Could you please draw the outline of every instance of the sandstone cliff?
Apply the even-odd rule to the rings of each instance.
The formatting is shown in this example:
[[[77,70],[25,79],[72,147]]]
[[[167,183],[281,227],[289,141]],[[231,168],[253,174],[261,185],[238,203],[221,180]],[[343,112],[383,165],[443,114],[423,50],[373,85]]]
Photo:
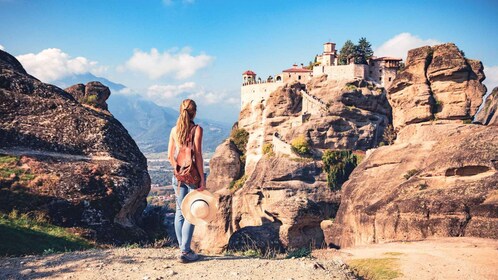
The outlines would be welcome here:
[[[466,59],[458,47],[450,43],[430,47],[428,46],[409,50],[405,69],[398,74],[389,89],[388,97],[393,109],[393,123],[395,128],[400,128],[409,124],[422,122],[435,119],[442,120],[452,120],[456,119],[469,120],[474,116],[482,102],[482,98],[486,90],[485,86],[481,83],[484,79],[483,67],[480,61]]]
[[[498,87],[495,87],[486,100],[481,111],[479,111],[475,118],[474,122],[477,123],[487,125],[498,125]]]
[[[137,225],[142,212],[146,204],[145,198],[151,186],[145,158],[125,129],[106,109],[105,99],[110,95],[109,89],[98,83],[90,83],[85,86],[77,85],[68,89],[73,95],[54,86],[43,83],[28,74],[14,57],[0,50],[0,151],[2,158],[2,176],[0,180],[0,211],[10,211],[14,208],[24,212],[31,212],[46,216],[53,223],[69,227],[85,228],[88,235],[106,241],[119,241],[130,237],[130,235],[140,236],[142,232]],[[89,96],[96,96],[88,106],[77,101]]]
[[[338,208],[340,197],[339,192],[328,187],[326,175],[319,154],[326,149],[346,149],[365,150],[376,146],[381,142],[384,129],[390,122],[391,109],[387,101],[385,92],[370,82],[359,80],[332,82],[320,77],[305,85],[298,83],[286,84],[272,93],[263,101],[248,103],[241,111],[236,129],[242,129],[248,132],[248,136],[245,154],[241,158],[241,152],[229,139],[218,147],[210,163],[211,174],[208,178],[207,187],[219,195],[220,211],[215,223],[205,226],[197,226],[194,235],[194,243],[202,250],[219,252],[225,249],[246,249],[252,247],[280,250],[284,248],[294,248],[324,245],[324,236],[321,227],[322,221],[333,219]],[[303,136],[315,152],[315,158],[302,159],[291,151],[289,143],[295,138]],[[264,156],[263,147],[269,144],[273,145],[272,151]]]
[[[393,111],[393,124],[401,129],[394,144],[373,150],[353,172],[343,188],[341,202],[335,222],[325,228],[326,242],[343,247],[372,243],[424,239],[428,237],[467,236],[498,238],[498,201],[496,197],[498,190],[498,131],[496,127],[465,124],[462,120],[468,121],[473,117],[481,103],[485,88],[481,83],[484,78],[481,62],[466,59],[454,44],[445,44],[432,47],[423,47],[409,51],[406,67],[395,79],[388,93]]]
[[[351,174],[350,179],[343,187],[342,200],[336,220],[327,234],[331,242],[342,247],[364,244],[404,240],[417,240],[429,237],[458,236],[468,236],[498,238],[498,163],[498,128],[482,126],[438,122],[409,125],[400,131],[394,145],[376,148]]]

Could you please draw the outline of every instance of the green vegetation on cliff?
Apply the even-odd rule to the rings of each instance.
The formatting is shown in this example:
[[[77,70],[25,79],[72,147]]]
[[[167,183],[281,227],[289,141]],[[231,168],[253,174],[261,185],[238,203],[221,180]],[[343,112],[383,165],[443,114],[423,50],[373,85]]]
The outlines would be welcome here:
[[[338,151],[326,150],[322,157],[324,168],[327,173],[327,182],[329,187],[333,190],[341,190],[342,184],[348,180],[349,176],[360,161],[357,155],[353,154],[353,151],[344,150]]]

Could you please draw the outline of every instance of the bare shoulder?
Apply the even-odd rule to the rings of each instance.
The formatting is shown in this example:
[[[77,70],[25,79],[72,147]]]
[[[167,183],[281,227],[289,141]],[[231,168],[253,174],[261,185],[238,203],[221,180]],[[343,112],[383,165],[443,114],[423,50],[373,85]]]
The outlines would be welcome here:
[[[202,135],[203,129],[200,125],[197,125],[196,129],[196,133],[201,133]]]

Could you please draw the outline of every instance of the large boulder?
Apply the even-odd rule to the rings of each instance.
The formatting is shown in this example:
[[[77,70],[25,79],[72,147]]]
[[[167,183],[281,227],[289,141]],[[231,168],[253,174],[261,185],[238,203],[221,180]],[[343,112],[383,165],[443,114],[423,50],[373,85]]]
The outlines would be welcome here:
[[[278,240],[267,240],[266,244],[272,249],[308,247],[314,245],[320,247],[325,239],[320,224],[324,220],[334,217],[339,205],[340,195],[328,188],[325,174],[322,170],[321,162],[311,161],[299,162],[283,157],[270,157],[264,156],[257,164],[255,171],[248,178],[243,187],[237,190],[222,189],[218,191],[220,209],[214,222],[206,226],[197,226],[194,235],[194,243],[197,248],[204,251],[219,252],[228,248],[237,248],[246,244],[242,241],[254,234],[260,236],[278,236]],[[266,243],[260,238],[249,238],[255,241],[254,246]]]
[[[404,240],[417,240],[430,237],[463,236],[498,238],[498,143],[498,126],[478,126],[439,121],[431,123],[415,124],[407,126],[400,131],[394,145],[381,147],[371,152],[353,172],[349,180],[343,187],[341,204],[338,213],[327,238],[333,245],[344,247],[372,243],[379,243]]]
[[[18,61],[8,53],[0,51],[0,133],[0,156],[5,158],[0,164],[3,171],[0,180],[0,210],[6,212],[16,209],[23,212],[36,212],[47,217],[53,223],[69,227],[77,227],[87,229],[90,234],[101,240],[115,242],[123,241],[132,235],[138,238],[144,234],[139,227],[141,214],[146,205],[146,197],[150,189],[150,178],[147,171],[146,159],[126,130],[109,112],[80,104],[74,96],[53,85],[46,84],[27,74]],[[84,92],[104,92],[103,100],[109,94],[108,89],[95,84],[88,83]]]
[[[217,147],[214,154],[209,163],[211,172],[207,178],[207,188],[211,191],[216,191],[220,189],[227,188],[231,182],[240,178],[243,173],[243,167],[238,149],[231,140],[227,139]]]
[[[89,82],[85,85],[81,84],[77,84],[65,89],[65,91],[69,93],[82,104],[86,104],[100,109],[107,110],[108,108],[106,101],[109,97],[111,93],[108,87],[97,81],[92,81],[94,82]]]
[[[475,118],[474,122],[477,123],[485,125],[498,125],[498,87],[495,87],[492,92],[488,95],[482,108],[477,114]]]
[[[409,51],[405,69],[398,74],[389,89],[388,97],[393,109],[393,123],[395,128],[400,128],[409,124],[423,122],[434,119],[443,120],[469,120],[474,116],[482,102],[482,98],[486,90],[485,86],[481,83],[485,78],[481,61],[467,59],[454,43],[449,43],[431,47],[427,46],[415,49]]]

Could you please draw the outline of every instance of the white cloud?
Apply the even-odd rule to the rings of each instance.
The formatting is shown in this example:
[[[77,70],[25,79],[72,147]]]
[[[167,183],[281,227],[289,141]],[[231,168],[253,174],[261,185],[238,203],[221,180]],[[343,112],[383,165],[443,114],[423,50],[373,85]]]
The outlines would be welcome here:
[[[5,49],[3,45],[0,45],[0,50],[5,50]]]
[[[149,87],[146,93],[146,97],[160,104],[171,102],[171,99],[185,95],[190,93],[195,87],[195,83],[191,82],[187,82],[179,85],[153,85]]]
[[[185,48],[177,52],[174,50],[165,51],[161,53],[153,47],[149,53],[139,50],[135,50],[133,55],[126,63],[124,68],[134,71],[143,73],[149,76],[150,79],[156,79],[167,76],[173,76],[177,79],[183,79],[191,77],[199,70],[207,66],[213,59],[213,57],[203,54],[195,56],[191,55],[191,49]],[[123,67],[119,67],[118,70],[123,70]]]
[[[144,93],[138,94],[162,106],[170,106],[174,104],[179,104],[184,99],[189,98],[194,100],[199,104],[209,105],[216,104],[220,104],[237,105],[241,103],[239,97],[231,97],[225,92],[217,93],[200,88],[193,82],[187,82],[177,85],[153,85],[147,88],[147,89]],[[120,94],[137,94],[138,92],[127,88],[117,92]]]
[[[430,45],[430,46],[434,45],[441,44],[441,42],[437,40],[433,39],[422,39],[418,36],[407,33],[401,33],[388,40],[374,50],[375,55],[379,57],[384,56],[399,57],[405,60],[407,55],[408,50],[423,46]]]
[[[498,86],[498,66],[486,66],[485,64],[484,68],[484,72],[486,76],[486,78],[483,82],[486,86],[488,90],[488,93],[492,91],[493,89],[494,88]]]
[[[28,73],[29,73],[44,82],[49,82],[60,79],[67,76],[75,74],[82,74],[88,72],[92,72],[96,74],[101,74],[107,70],[107,66],[99,66],[97,61],[91,61],[84,57],[77,57],[73,58],[69,55],[61,50],[56,48],[50,48],[43,50],[37,54],[32,53],[16,56]]]

